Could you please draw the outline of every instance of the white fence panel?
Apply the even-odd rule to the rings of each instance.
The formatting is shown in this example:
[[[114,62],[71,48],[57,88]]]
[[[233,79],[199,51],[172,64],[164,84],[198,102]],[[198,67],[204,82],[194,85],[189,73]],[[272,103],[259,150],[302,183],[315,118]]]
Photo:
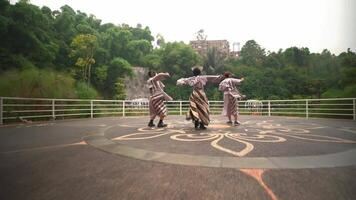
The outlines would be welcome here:
[[[35,120],[52,120],[79,117],[86,117],[91,118],[105,116],[124,116],[145,115],[149,115],[149,106],[147,100],[107,100],[61,99],[31,98],[5,97],[0,97],[0,124],[22,121]],[[284,100],[255,100],[239,101],[239,114],[245,114],[274,116],[284,116],[317,117],[344,118],[356,120],[356,98],[334,98],[330,99],[306,99]],[[166,104],[170,115],[185,115],[189,109],[189,101],[168,101]],[[223,101],[209,101],[211,114],[220,114],[223,107]]]

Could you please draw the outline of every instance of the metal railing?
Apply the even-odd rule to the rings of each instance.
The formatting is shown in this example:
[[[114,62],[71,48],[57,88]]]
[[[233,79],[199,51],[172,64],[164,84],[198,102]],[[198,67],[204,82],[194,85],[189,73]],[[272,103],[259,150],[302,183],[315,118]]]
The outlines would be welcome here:
[[[38,120],[52,120],[79,117],[89,117],[91,118],[103,116],[124,116],[149,115],[148,101],[112,100],[93,100],[71,99],[57,99],[35,98],[0,97],[0,124],[19,121]],[[239,101],[239,110],[240,114],[248,114],[272,116],[287,115],[291,116],[310,117],[320,117],[343,118],[356,120],[356,98],[336,98],[332,99],[307,99],[285,100],[263,100],[259,101],[258,108],[252,106],[245,101]],[[168,101],[166,104],[170,115],[185,115],[189,108],[189,101]],[[211,114],[220,114],[223,107],[223,101],[209,101]]]

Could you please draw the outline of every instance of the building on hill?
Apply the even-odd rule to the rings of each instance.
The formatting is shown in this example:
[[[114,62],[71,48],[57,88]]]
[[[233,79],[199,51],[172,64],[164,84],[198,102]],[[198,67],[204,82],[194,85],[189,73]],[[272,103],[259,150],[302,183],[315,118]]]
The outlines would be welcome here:
[[[228,56],[230,51],[229,48],[229,42],[226,40],[193,40],[195,41],[190,41],[190,44],[194,50],[195,49],[200,55],[206,55],[208,51],[208,49],[216,48],[218,52],[222,54],[224,56]]]
[[[241,43],[234,43],[233,46],[233,51],[230,51],[230,46],[228,41],[226,40],[192,40],[194,41],[190,41],[190,46],[200,54],[200,55],[205,56],[207,53],[209,49],[213,49],[214,48],[224,57],[238,57],[239,55],[239,50],[240,52],[239,45]]]

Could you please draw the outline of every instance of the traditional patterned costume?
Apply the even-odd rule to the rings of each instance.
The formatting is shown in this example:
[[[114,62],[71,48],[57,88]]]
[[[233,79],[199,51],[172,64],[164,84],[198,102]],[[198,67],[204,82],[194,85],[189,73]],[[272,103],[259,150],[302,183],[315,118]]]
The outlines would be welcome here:
[[[224,105],[222,113],[222,115],[229,116],[234,115],[238,115],[238,99],[242,98],[242,96],[240,92],[238,90],[235,85],[240,83],[242,81],[241,79],[231,78],[226,78],[226,79],[222,81],[219,85],[219,90],[223,91],[224,93]]]
[[[222,76],[215,76],[197,75],[199,76],[195,76],[187,78],[182,78],[178,80],[177,81],[177,85],[188,85],[193,87],[193,91],[189,98],[190,102],[189,117],[195,122],[199,122],[203,124],[204,125],[208,125],[210,121],[209,116],[210,111],[209,110],[209,105],[208,100],[204,91],[204,87],[208,81],[209,82],[218,83],[222,78]]]
[[[170,96],[163,91],[165,85],[160,81],[170,76],[169,75],[168,73],[160,73],[148,79],[147,83],[150,90],[149,105],[150,116],[152,120],[153,119],[157,116],[164,116],[164,118],[167,114],[167,110],[166,106],[164,102],[166,100],[174,100]]]

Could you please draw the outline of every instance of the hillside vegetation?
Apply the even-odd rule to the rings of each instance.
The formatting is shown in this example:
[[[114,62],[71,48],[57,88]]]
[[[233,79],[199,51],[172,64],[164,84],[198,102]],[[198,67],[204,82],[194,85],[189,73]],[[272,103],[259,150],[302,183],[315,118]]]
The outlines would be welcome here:
[[[38,97],[59,98],[89,98],[122,99],[126,97],[126,87],[134,77],[133,66],[139,66],[158,71],[163,71],[171,73],[171,78],[165,82],[166,86],[166,91],[176,99],[187,99],[191,89],[187,87],[179,88],[175,87],[175,81],[181,77],[191,76],[191,67],[198,65],[204,66],[205,73],[218,74],[228,70],[234,73],[238,77],[245,77],[245,81],[241,86],[241,90],[248,98],[265,99],[313,98],[330,97],[356,97],[356,54],[349,49],[336,56],[326,49],[320,53],[311,53],[307,47],[292,47],[276,52],[270,52],[264,49],[254,40],[247,41],[241,49],[241,54],[239,58],[222,58],[215,49],[210,49],[206,55],[200,56],[188,45],[182,42],[165,42],[162,35],[155,37],[159,43],[158,48],[153,48],[154,39],[148,26],[144,27],[139,23],[135,28],[125,24],[116,25],[111,23],[103,23],[93,15],[74,10],[66,4],[58,10],[52,10],[46,6],[41,8],[31,4],[24,0],[12,5],[6,0],[0,0],[0,96]],[[222,94],[218,91],[216,86],[207,86],[208,99],[217,100],[222,98]]]

